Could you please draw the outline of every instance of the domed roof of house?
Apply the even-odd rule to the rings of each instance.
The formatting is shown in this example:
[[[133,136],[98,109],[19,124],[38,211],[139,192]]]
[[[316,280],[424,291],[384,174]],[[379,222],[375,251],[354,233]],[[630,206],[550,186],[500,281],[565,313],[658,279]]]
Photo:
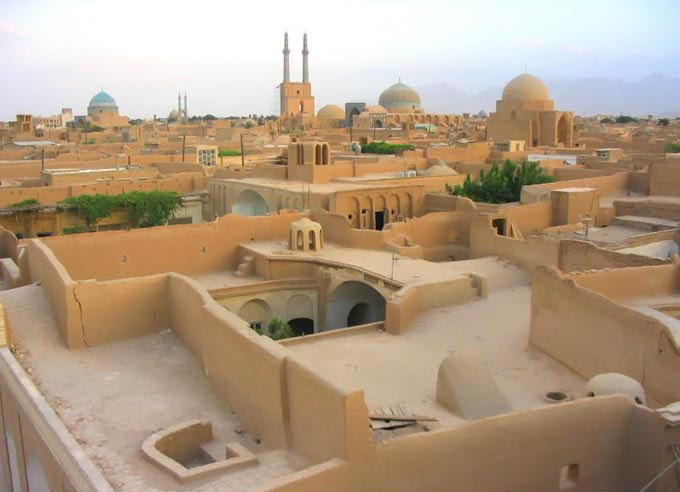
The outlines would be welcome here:
[[[366,105],[364,108],[364,112],[371,113],[386,113],[388,112],[386,108],[381,105]]]
[[[421,102],[419,94],[415,90],[400,82],[398,82],[382,92],[379,98],[379,104],[387,109],[396,108],[411,108],[416,109],[420,107]]]
[[[317,117],[321,118],[344,119],[345,117],[345,113],[343,109],[336,105],[331,104],[325,106],[318,111]]]
[[[423,176],[442,176],[457,175],[458,173],[454,170],[447,166],[445,162],[441,158],[438,162],[429,168],[423,171]]]
[[[172,119],[176,120],[179,119],[179,114],[177,110],[178,109],[172,109],[169,114],[168,117],[168,119]]]
[[[543,101],[549,99],[548,91],[546,85],[538,78],[528,73],[524,73],[511,80],[504,88],[502,96],[502,100],[509,101],[517,100],[522,101],[539,100]]]
[[[89,103],[88,108],[116,108],[118,107],[115,100],[109,94],[102,90],[94,95]]]

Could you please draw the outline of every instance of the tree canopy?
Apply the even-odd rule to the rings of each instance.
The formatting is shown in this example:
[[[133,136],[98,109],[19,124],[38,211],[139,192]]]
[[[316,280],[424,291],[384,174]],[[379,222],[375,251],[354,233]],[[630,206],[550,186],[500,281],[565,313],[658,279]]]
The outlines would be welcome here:
[[[462,186],[456,184],[453,188],[447,185],[447,191],[453,195],[467,197],[476,202],[499,203],[507,203],[519,201],[521,194],[522,186],[552,182],[553,177],[544,173],[537,162],[524,161],[519,165],[507,159],[500,168],[495,162],[488,173],[481,172],[479,181],[473,181],[468,173]]]
[[[623,124],[635,122],[639,121],[635,118],[630,116],[625,115],[621,115],[616,118],[615,122],[619,124]]]
[[[159,191],[155,190],[148,192],[135,191],[118,195],[109,195],[99,194],[70,197],[60,202],[61,207],[75,209],[89,229],[96,227],[101,220],[109,216],[117,209],[123,209],[127,210],[130,221],[133,227],[150,227],[163,225],[167,223],[181,204],[181,196],[173,191]]]
[[[381,142],[375,141],[361,146],[361,153],[380,154],[402,154],[406,150],[413,150],[415,146],[407,144],[393,144],[382,141]]]

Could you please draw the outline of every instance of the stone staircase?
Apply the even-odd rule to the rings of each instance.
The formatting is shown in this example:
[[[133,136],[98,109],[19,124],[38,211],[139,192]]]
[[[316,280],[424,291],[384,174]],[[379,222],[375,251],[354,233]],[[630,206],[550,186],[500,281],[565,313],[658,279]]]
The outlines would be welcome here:
[[[254,257],[250,255],[245,255],[242,259],[236,270],[235,275],[239,277],[245,277],[253,275],[255,271],[255,266]]]

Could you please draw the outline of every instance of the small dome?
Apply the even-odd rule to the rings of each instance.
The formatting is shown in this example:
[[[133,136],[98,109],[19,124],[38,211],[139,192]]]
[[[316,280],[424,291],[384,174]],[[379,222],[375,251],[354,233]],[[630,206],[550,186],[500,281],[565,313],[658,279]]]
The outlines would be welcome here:
[[[88,108],[118,108],[115,100],[107,93],[102,90],[94,96],[92,98],[89,103]]]
[[[502,96],[502,100],[507,101],[530,101],[541,100],[539,101],[549,100],[548,90],[545,84],[538,78],[528,73],[524,73],[511,80],[504,88]]]
[[[386,113],[388,112],[386,108],[380,105],[366,105],[364,108],[364,112],[371,113]]]
[[[458,173],[454,170],[447,166],[445,162],[440,159],[437,163],[421,173],[425,176],[442,176],[457,175]]]
[[[177,120],[179,119],[179,114],[177,110],[176,109],[172,109],[174,110],[171,110],[168,116],[168,119],[172,119]]]
[[[322,118],[341,119],[345,119],[345,112],[339,106],[331,104],[332,105],[327,105],[320,109],[317,114],[317,117]]]
[[[379,98],[379,104],[389,110],[394,109],[403,108],[416,109],[420,108],[421,101],[419,95],[415,90],[400,82],[398,82],[382,92]]]
[[[628,396],[635,400],[638,404],[646,405],[647,401],[645,391],[639,382],[628,376],[617,373],[603,373],[595,376],[588,381],[585,387],[586,396],[592,397],[616,394],[623,394]]]

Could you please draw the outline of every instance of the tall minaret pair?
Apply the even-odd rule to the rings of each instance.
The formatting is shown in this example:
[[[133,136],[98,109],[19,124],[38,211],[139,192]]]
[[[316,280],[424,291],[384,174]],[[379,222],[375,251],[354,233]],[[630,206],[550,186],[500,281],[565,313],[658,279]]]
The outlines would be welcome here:
[[[284,47],[283,51],[284,59],[284,67],[283,82],[290,82],[290,76],[289,55],[290,53],[288,41],[288,34],[289,33],[285,32],[284,37]],[[307,42],[307,34],[305,33],[303,37],[303,48],[302,52],[303,56],[303,83],[309,82],[309,75],[308,58],[309,52]]]
[[[184,100],[184,110],[182,110],[181,97],[181,93],[178,92],[178,108],[177,110],[178,114],[178,118],[184,121],[188,120],[187,101],[187,95],[185,91]]]

